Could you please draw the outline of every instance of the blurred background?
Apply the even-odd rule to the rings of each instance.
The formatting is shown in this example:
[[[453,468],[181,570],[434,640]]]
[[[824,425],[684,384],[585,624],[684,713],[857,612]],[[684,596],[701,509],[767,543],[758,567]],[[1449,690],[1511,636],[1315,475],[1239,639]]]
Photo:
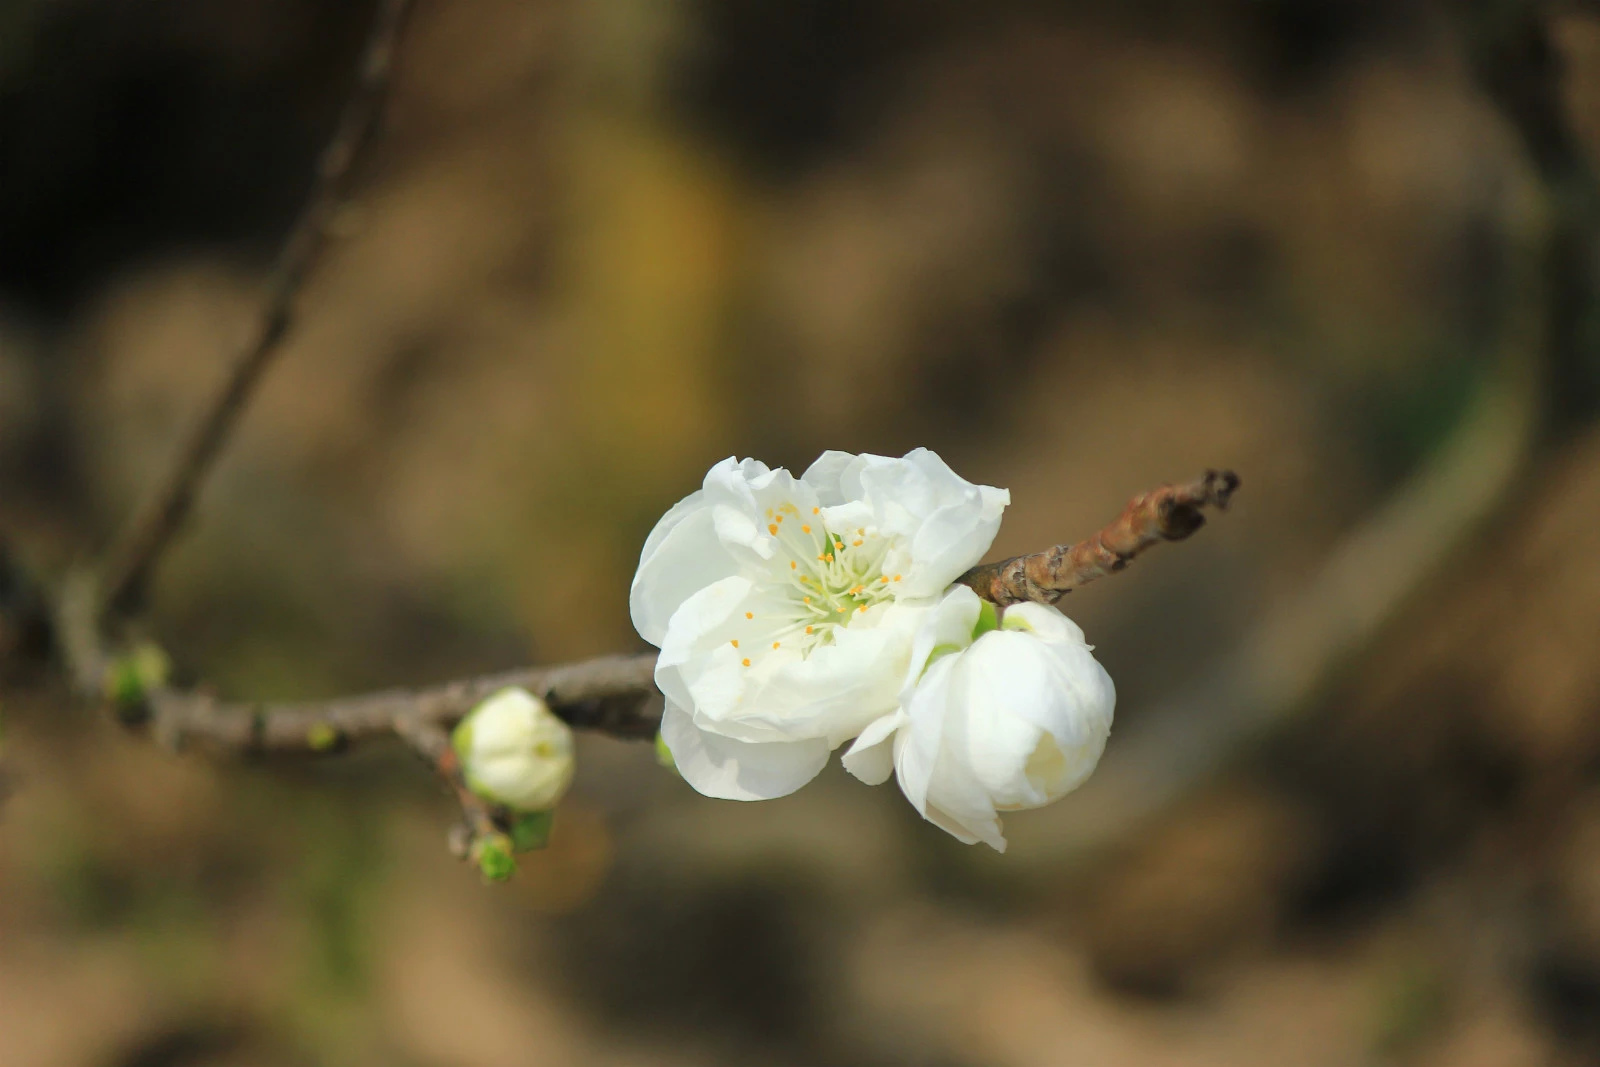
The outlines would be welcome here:
[[[1600,1062],[1600,339],[1595,327],[1596,200],[1587,158],[1600,143],[1600,7],[1438,0],[1148,0],[1119,4],[929,0],[421,0],[401,49],[388,112],[288,341],[153,590],[148,628],[186,676],[236,696],[304,698],[642,648],[627,619],[626,588],[653,520],[729,453],[802,469],[823,448],[896,454],[926,444],[966,476],[1013,492],[995,557],[1087,536],[1141,489],[1227,465],[1245,479],[1233,511],[1064,602],[1118,682],[1118,725],[1098,778],[1064,803],[1008,819],[1009,854],[963,846],[920,819],[893,786],[869,789],[834,767],[796,796],[756,806],[706,800],[657,766],[649,746],[582,736],[579,777],[547,851],[526,857],[514,882],[489,889],[444,849],[454,801],[398,746],[313,763],[231,764],[175,756],[115,728],[38,678],[11,679],[2,705],[11,796],[0,811],[0,1062],[9,1067],[660,1065],[664,1067],[1056,1067],[1060,1065],[1574,1065]],[[371,6],[295,0],[0,0],[0,532],[46,574],[102,548],[169,459],[224,371],[346,95]]]

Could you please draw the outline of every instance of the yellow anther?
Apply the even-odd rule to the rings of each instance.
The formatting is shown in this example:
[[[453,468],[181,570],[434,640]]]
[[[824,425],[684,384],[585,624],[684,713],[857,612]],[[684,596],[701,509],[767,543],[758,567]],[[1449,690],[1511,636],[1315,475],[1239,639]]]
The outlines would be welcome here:
[[[753,613],[747,611],[745,614],[746,620],[753,619]]]
[[[768,525],[769,534],[776,535],[778,527],[774,522]]]
[[[809,625],[805,627],[805,633],[809,635],[814,632],[814,627]]]
[[[748,667],[752,664],[749,658],[744,658],[742,662],[743,667]]]
[[[789,565],[792,571],[797,568],[797,563],[791,559]],[[802,581],[806,580],[802,576]]]
[[[732,647],[737,648],[739,647],[739,643],[737,639],[732,639],[731,642]]]
[[[807,604],[811,603],[812,597],[808,595],[803,598],[803,602]]]
[[[864,543],[862,539],[858,539],[853,541],[853,546],[859,547]]]
[[[868,606],[865,604],[859,605],[858,611],[862,613],[866,612]]]
[[[806,525],[802,525],[801,529],[804,534],[811,534],[811,528],[808,524]]]
[[[898,574],[893,577],[894,582],[898,582],[902,580],[902,576]]]
[[[889,578],[886,576],[881,576],[879,580],[880,583],[885,583],[889,582]]]
[[[814,506],[811,513],[815,515],[820,513],[820,507]]]
[[[780,642],[774,641],[771,647],[775,650],[780,647]]]
[[[858,535],[864,537],[865,535],[865,528],[858,528]]]

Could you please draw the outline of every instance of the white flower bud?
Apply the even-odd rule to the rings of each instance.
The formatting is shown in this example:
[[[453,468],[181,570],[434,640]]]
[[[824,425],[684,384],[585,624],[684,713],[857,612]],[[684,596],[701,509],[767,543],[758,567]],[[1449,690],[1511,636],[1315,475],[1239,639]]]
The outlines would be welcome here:
[[[521,811],[544,811],[552,809],[568,789],[574,774],[573,740],[571,730],[543,701],[520,688],[507,688],[482,701],[456,728],[451,738],[469,787],[482,798]]]
[[[1024,603],[1007,608],[999,629],[987,629],[970,590],[953,589],[935,619],[959,628],[969,618],[977,621],[970,646],[941,655],[935,647],[931,665],[904,697],[901,709],[867,728],[844,759],[845,767],[872,785],[888,778],[892,745],[893,767],[903,792],[925,817],[966,843],[984,842],[1003,852],[1005,845],[999,813],[1045,806],[1081,785],[1095,769],[1111,729],[1115,701],[1115,687],[1076,625],[1054,608]],[[925,633],[920,644],[933,643]]]

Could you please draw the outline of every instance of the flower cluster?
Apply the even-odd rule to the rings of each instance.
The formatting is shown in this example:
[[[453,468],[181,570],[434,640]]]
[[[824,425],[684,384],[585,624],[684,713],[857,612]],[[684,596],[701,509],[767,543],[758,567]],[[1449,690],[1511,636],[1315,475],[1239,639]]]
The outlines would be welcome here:
[[[843,764],[860,779],[877,785],[894,773],[904,794],[926,818],[963,840],[1004,848],[999,813],[1047,804],[1079,785],[1095,767],[1110,729],[1115,690],[1076,626],[1053,608],[1023,603],[1000,612],[954,580],[981,559],[998,531],[1008,492],[965,482],[931,451],[918,449],[901,458],[826,452],[800,478],[753,460],[724,460],[709,471],[701,488],[668,511],[646,541],[631,592],[632,619],[641,636],[660,649],[655,679],[666,699],[661,736],[682,776],[702,794],[726,799],[763,800],[792,793],[821,772],[833,750],[853,740]]]

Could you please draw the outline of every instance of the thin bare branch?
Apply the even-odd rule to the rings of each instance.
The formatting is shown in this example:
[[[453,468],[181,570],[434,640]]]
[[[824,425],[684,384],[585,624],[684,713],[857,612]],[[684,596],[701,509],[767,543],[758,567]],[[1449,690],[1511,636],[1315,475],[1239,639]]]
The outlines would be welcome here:
[[[469,858],[474,845],[495,835],[504,833],[507,812],[485,801],[470,789],[446,728],[414,717],[403,717],[395,722],[396,731],[438,774],[455,796],[462,809],[463,821],[451,831],[451,849],[461,859]]]
[[[486,697],[501,689],[516,685],[541,697],[572,726],[630,739],[653,739],[660,724],[660,702],[653,681],[654,655],[606,657],[553,667],[521,669],[455,681],[424,689],[394,689],[324,701],[285,703],[220,701],[201,693],[159,688],[148,695],[150,731],[161,741],[174,748],[197,746],[219,754],[302,753],[333,751],[376,737],[416,737],[422,728],[451,726]]]
[[[1187,484],[1162,486],[1133,498],[1118,518],[1093,536],[1074,545],[1058,545],[1044,551],[975,567],[956,580],[1000,606],[1029,601],[1051,605],[1073,589],[1123,568],[1142,551],[1159,542],[1187,539],[1205,523],[1204,507],[1225,508],[1241,481],[1234,472],[1209,470],[1200,478]]]
[[[216,395],[161,484],[108,552],[103,584],[105,611],[124,609],[138,601],[149,575],[187,516],[207,476],[292,324],[296,297],[325,247],[330,223],[344,195],[353,164],[373,136],[389,84],[396,47],[413,0],[381,0],[359,61],[356,81],[333,136],[321,155],[312,193],[282,247],[267,284],[263,306]]]

